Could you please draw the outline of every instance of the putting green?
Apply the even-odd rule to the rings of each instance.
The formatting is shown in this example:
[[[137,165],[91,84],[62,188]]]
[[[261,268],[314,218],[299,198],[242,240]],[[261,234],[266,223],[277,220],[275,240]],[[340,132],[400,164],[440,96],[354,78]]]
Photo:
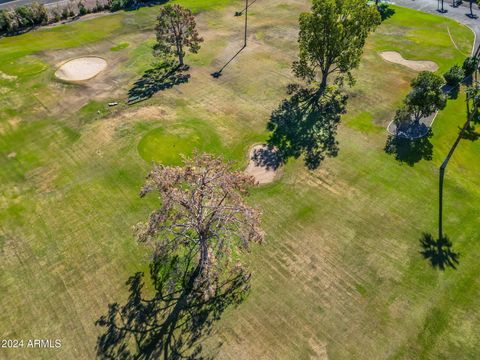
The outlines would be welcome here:
[[[219,149],[220,145],[220,141],[216,133],[210,128],[197,119],[185,124],[156,128],[148,132],[141,140],[138,145],[138,151],[141,157],[146,161],[160,163],[167,165],[180,165],[181,155],[190,156],[194,150],[204,151],[213,149]]]

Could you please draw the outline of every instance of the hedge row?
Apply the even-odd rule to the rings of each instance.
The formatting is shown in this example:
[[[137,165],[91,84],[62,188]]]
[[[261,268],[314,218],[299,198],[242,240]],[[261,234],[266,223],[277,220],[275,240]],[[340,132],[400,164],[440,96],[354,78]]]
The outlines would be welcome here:
[[[96,0],[95,4],[89,4],[81,0],[77,2],[71,0],[67,3],[60,3],[55,6],[49,6],[48,8],[42,4],[36,2],[31,4],[10,9],[0,10],[0,34],[12,35],[20,33],[38,26],[55,23],[80,16],[105,10],[116,11],[123,9],[136,8],[141,6],[146,3],[135,0]]]

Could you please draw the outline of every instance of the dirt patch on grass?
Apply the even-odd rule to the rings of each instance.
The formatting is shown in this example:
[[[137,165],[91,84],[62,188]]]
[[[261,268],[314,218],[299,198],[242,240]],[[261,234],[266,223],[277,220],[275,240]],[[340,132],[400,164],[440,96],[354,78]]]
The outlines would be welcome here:
[[[386,61],[405,66],[413,70],[418,71],[434,71],[438,70],[438,66],[435,62],[431,61],[426,61],[408,60],[404,58],[400,53],[393,51],[380,52],[380,56]]]
[[[101,72],[107,68],[107,62],[103,58],[97,57],[83,57],[70,60],[60,66],[55,73],[55,76],[59,79],[65,81],[74,81],[72,82],[89,80],[97,76]]]
[[[164,108],[157,106],[145,106],[147,107],[136,108],[114,115],[92,125],[88,130],[88,142],[91,146],[90,148],[98,149],[107,145],[113,140],[115,135],[120,131],[129,129],[136,123],[140,122],[159,121],[157,120],[168,121],[174,116]],[[81,144],[82,148],[86,146],[86,144]]]
[[[245,173],[254,177],[256,183],[260,184],[264,184],[273,182],[277,176],[277,171],[279,167],[279,161],[275,151],[270,149],[265,145],[255,145],[250,149],[249,156],[249,163],[246,169],[245,168]]]
[[[9,75],[1,71],[0,72],[0,79],[3,80],[9,81],[13,81],[17,79],[17,76]]]

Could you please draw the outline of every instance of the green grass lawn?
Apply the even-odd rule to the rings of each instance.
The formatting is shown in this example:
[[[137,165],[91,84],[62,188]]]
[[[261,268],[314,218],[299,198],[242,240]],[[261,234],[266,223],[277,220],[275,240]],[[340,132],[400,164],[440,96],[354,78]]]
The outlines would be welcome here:
[[[309,7],[303,0],[257,2],[249,11],[251,42],[218,80],[211,77],[241,46],[242,21],[232,15],[243,7],[243,1],[212,0],[202,1],[178,1],[196,10],[199,29],[205,41],[199,54],[187,58],[192,67],[190,82],[162,92],[144,102],[128,107],[124,103],[129,88],[151,65],[154,20],[159,7],[115,14],[0,39],[0,306],[0,338],[61,338],[61,350],[0,350],[0,359],[94,359],[96,339],[101,330],[94,322],[108,311],[108,304],[126,302],[128,276],[148,269],[148,251],[135,243],[131,227],[146,218],[156,204],[154,197],[140,200],[138,194],[152,160],[176,164],[181,153],[189,154],[195,147],[221,155],[245,167],[249,146],[266,138],[265,126],[271,112],[285,96],[285,85],[293,81],[289,65],[296,55],[297,15]],[[288,162],[280,181],[254,190],[251,203],[261,208],[267,237],[266,245],[255,247],[245,260],[253,271],[252,293],[239,307],[229,309],[215,325],[213,335],[204,341],[204,349],[222,359],[318,359],[327,354],[329,359],[471,359],[480,358],[479,261],[480,142],[462,140],[448,168],[445,192],[445,229],[461,259],[457,269],[436,270],[419,254],[421,232],[436,233],[438,168],[466,118],[462,94],[438,115],[433,127],[432,158],[408,165],[383,152],[387,137],[385,129],[416,72],[382,60],[379,51],[398,51],[406,58],[437,61],[441,73],[456,63],[460,64],[471,49],[473,34],[465,27],[442,18],[395,7],[395,15],[384,22],[369,40],[350,95],[348,110],[339,132],[340,153],[313,172],[306,171],[301,160]],[[111,68],[89,88],[57,83],[53,76],[57,62],[86,53],[105,57]],[[108,101],[117,100],[121,105],[109,109]],[[447,27],[459,48],[452,46]]]

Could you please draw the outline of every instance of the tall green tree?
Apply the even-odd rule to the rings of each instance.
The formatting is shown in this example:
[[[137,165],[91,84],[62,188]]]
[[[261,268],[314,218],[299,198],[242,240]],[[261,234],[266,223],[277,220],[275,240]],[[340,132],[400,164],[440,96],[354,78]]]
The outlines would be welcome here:
[[[154,55],[158,56],[167,57],[173,55],[177,57],[180,66],[184,66],[184,58],[187,50],[193,53],[197,53],[200,48],[200,44],[204,40],[200,37],[196,27],[195,19],[191,11],[179,5],[166,5],[161,10],[157,19],[158,23],[155,29],[156,33],[157,42],[154,46]]]
[[[375,6],[369,6],[365,0],[313,0],[311,12],[301,14],[299,20],[300,29],[299,36],[299,59],[293,63],[293,70],[295,75],[311,84],[318,83],[320,93],[324,91],[327,85],[328,77],[334,73],[338,74],[337,79],[341,83],[346,76],[350,83],[354,83],[351,70],[358,67],[367,36],[381,23],[381,16]]]
[[[442,89],[445,82],[441,76],[431,72],[425,71],[421,71],[418,75],[411,83],[412,89],[405,99],[404,102],[406,107],[412,116],[414,121],[417,122],[423,117],[427,117],[436,111],[442,109],[446,106],[446,102],[447,98]]]

